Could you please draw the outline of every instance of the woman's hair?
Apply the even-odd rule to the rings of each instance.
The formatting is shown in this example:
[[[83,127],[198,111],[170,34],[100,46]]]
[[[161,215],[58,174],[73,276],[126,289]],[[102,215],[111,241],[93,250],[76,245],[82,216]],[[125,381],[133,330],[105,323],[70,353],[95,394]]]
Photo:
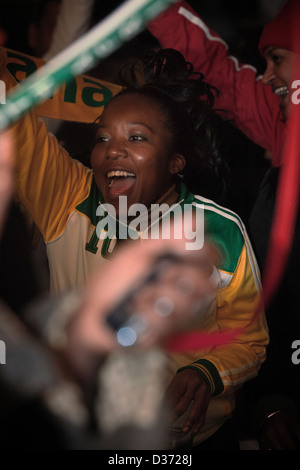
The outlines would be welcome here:
[[[130,64],[123,66],[120,72],[120,80],[124,89],[119,95],[131,93],[137,93],[149,99],[166,116],[166,125],[173,139],[173,151],[180,153],[186,158],[186,165],[182,173],[184,181],[190,190],[194,193],[220,200],[225,192],[225,176],[227,169],[221,155],[220,149],[223,135],[221,118],[213,111],[214,99],[214,93],[219,93],[216,89],[205,82],[201,73],[194,72],[192,64],[185,61],[184,57],[177,51],[170,48],[147,54],[144,58]]]

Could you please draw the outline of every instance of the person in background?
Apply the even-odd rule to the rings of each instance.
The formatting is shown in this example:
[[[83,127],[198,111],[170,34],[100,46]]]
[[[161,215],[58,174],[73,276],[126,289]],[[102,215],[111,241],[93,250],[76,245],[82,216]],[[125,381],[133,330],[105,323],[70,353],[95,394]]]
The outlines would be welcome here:
[[[84,34],[89,28],[91,24],[94,0],[86,0],[88,1],[78,0],[73,1],[67,0],[44,0],[36,5],[32,21],[28,27],[28,42],[32,50],[32,55],[43,58],[44,60],[48,61]]]
[[[39,57],[45,57],[51,45],[61,7],[61,0],[48,0],[46,1],[38,2],[35,7],[33,17],[28,29],[28,42],[34,56]]]

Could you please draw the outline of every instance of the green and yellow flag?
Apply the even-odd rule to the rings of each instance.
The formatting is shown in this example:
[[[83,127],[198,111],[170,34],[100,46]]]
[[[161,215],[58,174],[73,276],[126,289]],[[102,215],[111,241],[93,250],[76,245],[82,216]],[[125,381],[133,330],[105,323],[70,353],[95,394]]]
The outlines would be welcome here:
[[[79,75],[67,84],[63,85],[54,93],[52,97],[36,107],[37,113],[42,117],[87,123],[93,122],[103,111],[104,107],[110,99],[120,91],[121,86],[95,78],[84,75]],[[45,62],[41,59],[36,58],[17,51],[2,48],[0,56],[0,78],[5,84],[8,91],[43,66]]]

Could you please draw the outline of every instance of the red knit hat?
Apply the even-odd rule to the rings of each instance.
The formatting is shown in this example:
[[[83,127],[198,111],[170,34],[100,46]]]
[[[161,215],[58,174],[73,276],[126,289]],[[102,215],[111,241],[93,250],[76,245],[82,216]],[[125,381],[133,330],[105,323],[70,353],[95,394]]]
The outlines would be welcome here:
[[[259,41],[259,50],[262,55],[265,47],[270,46],[286,49],[300,54],[300,0],[287,0],[287,1],[283,8],[273,20],[265,26]]]

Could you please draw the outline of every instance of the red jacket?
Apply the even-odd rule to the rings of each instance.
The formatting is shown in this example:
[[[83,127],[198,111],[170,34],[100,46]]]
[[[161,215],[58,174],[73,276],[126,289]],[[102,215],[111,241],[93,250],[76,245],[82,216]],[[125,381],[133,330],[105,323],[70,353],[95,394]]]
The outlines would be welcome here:
[[[230,118],[234,119],[235,124],[243,133],[257,144],[271,152],[274,166],[279,166],[281,162],[282,151],[286,136],[286,127],[282,119],[279,107],[279,99],[272,91],[270,87],[263,84],[261,78],[253,66],[240,64],[235,57],[228,55],[228,45],[213,31],[208,28],[186,1],[177,3],[159,16],[148,25],[148,29],[158,40],[163,48],[173,48],[178,50],[184,55],[185,59],[193,64],[195,71],[203,73],[206,81],[220,90],[220,95],[216,97],[215,108],[228,111]]]

